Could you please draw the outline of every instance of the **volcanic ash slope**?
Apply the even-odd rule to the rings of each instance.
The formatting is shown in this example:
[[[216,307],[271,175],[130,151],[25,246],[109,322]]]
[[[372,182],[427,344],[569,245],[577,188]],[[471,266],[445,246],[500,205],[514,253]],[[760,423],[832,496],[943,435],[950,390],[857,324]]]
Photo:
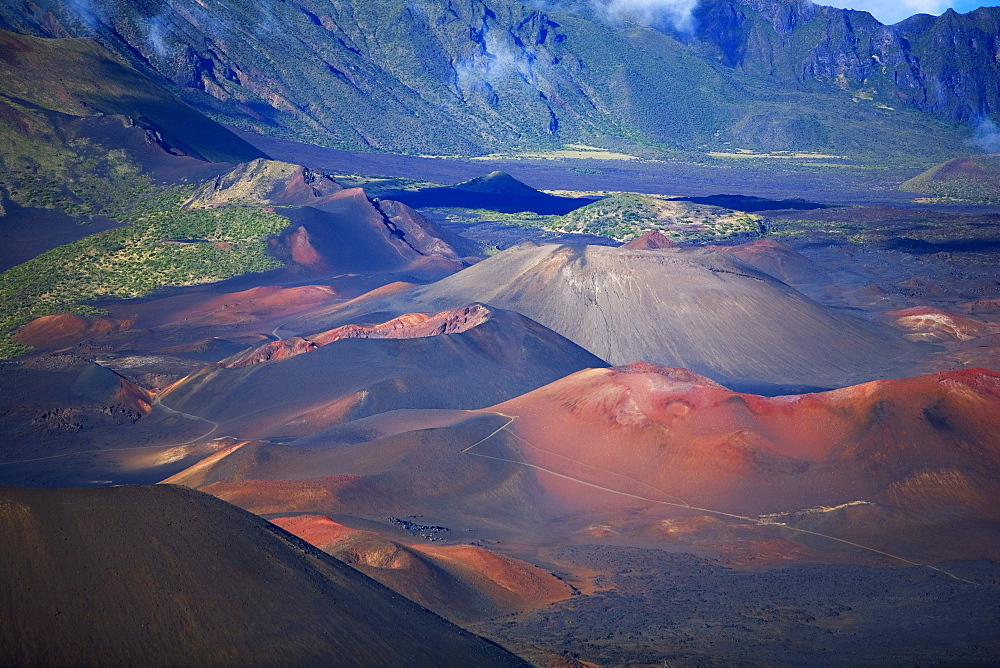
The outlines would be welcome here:
[[[508,399],[590,366],[605,366],[604,362],[561,336],[520,315],[477,305],[431,315],[411,314],[370,327],[346,326],[312,335],[273,342],[204,369],[174,385],[160,397],[166,406],[225,424],[224,429],[243,438],[308,433],[308,428],[401,408],[479,408]]]
[[[157,665],[525,665],[513,655],[449,623],[264,520],[201,493],[170,486],[126,487],[50,490],[0,488],[0,565],[6,581],[0,593],[0,662],[5,665],[128,664]]]
[[[780,281],[723,252],[709,249],[666,249],[654,250],[524,243],[433,284],[385,298],[359,301],[345,308],[296,323],[298,330],[361,318],[366,313],[395,314],[416,310],[432,311],[478,302],[522,313],[615,365],[641,360],[657,364],[689,368],[738,390],[763,392],[841,386],[886,377],[905,375],[919,350],[891,329],[816,303]]]

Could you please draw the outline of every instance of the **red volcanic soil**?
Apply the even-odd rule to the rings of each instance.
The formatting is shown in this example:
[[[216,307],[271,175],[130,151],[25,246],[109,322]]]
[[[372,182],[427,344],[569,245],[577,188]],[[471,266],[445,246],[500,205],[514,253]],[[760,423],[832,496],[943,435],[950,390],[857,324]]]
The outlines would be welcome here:
[[[180,312],[170,319],[174,322],[192,322],[202,325],[231,325],[287,316],[307,310],[329,302],[336,298],[334,291],[326,286],[309,285],[297,287],[285,288],[275,286],[263,286],[237,292],[211,296]]]
[[[753,267],[789,284],[805,284],[817,282],[824,278],[824,274],[810,259],[783,243],[770,238],[761,238],[748,243],[734,246],[710,246],[715,249],[729,254],[740,259]]]
[[[653,250],[675,248],[680,246],[655,229],[647,232],[623,245],[622,248],[634,250]]]
[[[551,574],[527,563],[473,545],[436,545],[407,543],[391,540],[376,532],[352,529],[321,515],[301,515],[270,520],[276,524],[427,608],[454,620],[467,622],[536,608],[571,597],[573,589]]]
[[[309,314],[310,318],[322,318],[331,316],[342,310],[349,308],[362,308],[368,302],[395,295],[416,287],[418,283],[407,281],[394,281],[387,284],[376,287],[346,301],[323,308],[316,309]]]
[[[178,327],[186,330],[201,327],[211,328],[211,331],[202,331],[189,345],[196,341],[220,336],[231,338],[241,332],[259,330],[269,331],[273,326],[292,316],[338,301],[338,295],[331,287],[324,285],[307,285],[292,287],[282,287],[270,285],[231,292],[218,293],[212,286],[197,286],[173,295],[101,304],[120,317],[130,319],[135,330]],[[167,335],[166,342],[176,342],[178,337]],[[228,331],[221,331],[219,327],[233,327]]]
[[[251,351],[222,362],[226,368],[237,368],[294,356],[343,339],[408,339],[461,333],[480,325],[490,317],[490,311],[483,305],[473,305],[465,308],[454,309],[431,315],[423,314],[408,314],[374,326],[347,325],[304,338],[296,336],[286,340],[270,342]]]
[[[920,341],[930,341],[953,340],[968,341],[986,335],[1000,332],[1000,326],[928,306],[915,307],[887,312],[897,327],[910,332],[908,338]]]
[[[640,365],[583,371],[490,409],[517,417],[511,427],[523,439],[526,462],[566,477],[559,479],[543,476],[539,480],[577,506],[591,503],[596,487],[681,506],[690,505],[747,516],[871,499],[914,511],[924,503],[961,508],[1000,520],[1000,491],[995,482],[1000,465],[1000,374],[983,369],[969,369],[906,379],[878,381],[830,392],[769,398],[732,392],[687,371]],[[909,498],[894,490],[905,485]]]
[[[342,190],[344,188],[332,180],[303,167],[296,171],[280,190],[276,189],[268,198],[273,204],[286,206],[291,205],[308,205],[321,201]]]
[[[72,314],[61,313],[36,318],[22,327],[13,338],[20,343],[42,349],[52,349],[69,345],[90,336],[106,334],[129,329],[133,325],[133,320],[116,320],[105,318],[99,318],[88,320]]]
[[[306,206],[282,210],[293,223],[274,242],[272,250],[279,256],[309,270],[336,273],[369,273],[403,271],[416,262],[422,266],[429,257],[443,262],[438,275],[445,275],[461,267],[459,255],[447,240],[448,235],[411,208],[397,202],[370,200],[362,188],[351,188],[334,193]]]
[[[430,315],[418,313],[404,315],[386,322],[369,327],[346,325],[311,337],[320,345],[325,345],[344,338],[380,338],[391,339],[414,338],[461,333],[483,324],[491,316],[490,309],[480,304],[475,304],[464,308],[453,309]]]
[[[7,665],[245,665],[524,665],[516,657],[427,611],[270,523],[204,494],[170,486],[50,490],[0,488],[0,568],[4,575],[0,604],[5,616],[0,626],[0,663]]]
[[[293,337],[289,339],[269,342],[249,352],[240,354],[234,359],[224,364],[227,368],[234,368],[283,359],[316,349],[318,346],[315,342],[298,337]]]
[[[323,259],[315,248],[311,245],[308,230],[304,227],[299,227],[288,237],[288,243],[292,259],[297,264],[313,268],[321,268],[323,265]]]
[[[180,484],[203,491],[256,514],[266,514],[313,511],[317,508],[328,508],[337,507],[342,504],[341,493],[349,490],[360,479],[356,476],[342,475],[303,480],[235,480],[231,482],[215,482],[199,487],[195,485],[189,469],[162,482],[172,484]]]

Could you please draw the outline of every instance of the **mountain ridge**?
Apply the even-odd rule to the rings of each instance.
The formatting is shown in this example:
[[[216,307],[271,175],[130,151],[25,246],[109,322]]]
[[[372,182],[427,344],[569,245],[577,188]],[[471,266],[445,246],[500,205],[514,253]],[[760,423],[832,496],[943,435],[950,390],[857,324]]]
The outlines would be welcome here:
[[[582,0],[559,5],[563,11],[543,11],[512,0],[475,0],[465,5],[447,4],[294,0],[279,4],[212,12],[192,0],[125,5],[117,0],[95,0],[84,9],[58,0],[45,0],[29,9],[0,11],[0,26],[44,36],[91,35],[139,69],[218,120],[266,134],[301,137],[327,145],[376,151],[474,155],[502,149],[551,148],[585,140],[620,147],[697,151],[726,149],[831,151],[852,155],[871,154],[873,145],[901,160],[927,151],[927,134],[950,146],[969,134],[955,123],[971,124],[1000,110],[1000,93],[988,84],[1000,78],[1000,65],[985,57],[995,53],[1000,12],[986,9],[934,18],[919,16],[885,27],[868,14],[790,1],[713,0],[701,3],[692,15],[696,29],[688,34],[669,25],[618,26],[599,20]],[[955,62],[976,62],[972,71],[958,72]],[[953,157],[948,148],[936,148],[937,158]]]

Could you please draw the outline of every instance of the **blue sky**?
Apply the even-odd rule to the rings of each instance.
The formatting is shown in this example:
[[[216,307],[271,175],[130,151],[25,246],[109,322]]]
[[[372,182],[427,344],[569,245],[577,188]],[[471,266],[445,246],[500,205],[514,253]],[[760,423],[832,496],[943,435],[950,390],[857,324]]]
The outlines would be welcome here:
[[[1000,1],[988,2],[972,0],[816,0],[817,4],[824,4],[837,7],[841,7],[868,11],[883,23],[890,24],[895,23],[916,13],[924,13],[939,15],[949,8],[953,8],[960,13],[964,13],[982,6],[993,6],[1000,5]]]

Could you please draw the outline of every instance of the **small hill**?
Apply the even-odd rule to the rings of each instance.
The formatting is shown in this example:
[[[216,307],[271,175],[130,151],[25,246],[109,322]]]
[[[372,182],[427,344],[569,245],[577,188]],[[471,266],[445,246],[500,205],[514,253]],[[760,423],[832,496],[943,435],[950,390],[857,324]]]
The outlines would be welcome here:
[[[753,267],[791,285],[814,284],[828,279],[824,272],[810,259],[783,243],[769,238],[760,238],[744,244],[713,247],[719,251],[731,254]]]
[[[1000,202],[1000,154],[961,157],[950,160],[933,167],[900,185],[900,190],[925,194],[950,200],[989,204]]]
[[[506,194],[518,196],[537,196],[546,197],[547,195],[525,184],[506,173],[501,171],[495,171],[483,176],[451,186],[457,190],[487,194],[502,195]]]
[[[509,426],[525,444],[519,455],[528,466],[555,474],[548,489],[579,509],[601,507],[595,489],[615,490],[621,498],[651,499],[672,508],[694,507],[746,516],[776,513],[773,519],[844,537],[865,537],[859,542],[892,552],[903,547],[937,558],[1000,555],[997,473],[1000,469],[1000,445],[995,436],[1000,426],[1000,374],[984,369],[967,369],[912,378],[878,381],[827,392],[771,398],[732,392],[687,370],[640,364],[580,372],[488,410],[517,417]],[[947,536],[960,535],[970,526],[979,526],[965,545],[951,544]],[[470,450],[486,456],[511,457],[492,451],[489,440]]]
[[[390,190],[383,193],[386,197],[397,200],[415,208],[433,207],[450,208],[482,209],[506,213],[531,212],[542,215],[562,215],[579,208],[593,201],[589,198],[558,197],[536,190],[504,172],[496,171],[489,174],[450,186],[428,187],[417,190]]]
[[[325,197],[344,189],[327,176],[302,166],[271,160],[257,159],[238,166],[227,174],[221,176],[205,186],[186,203],[188,207],[197,208],[230,204],[257,205],[307,205],[315,203]]]
[[[658,231],[672,241],[696,241],[727,238],[736,235],[754,235],[759,233],[761,216],[710,205],[677,200],[668,200],[630,193],[617,193],[566,214],[552,224],[553,228],[563,232],[577,232],[607,236],[620,241],[630,241],[649,231]]]
[[[891,311],[886,314],[897,328],[910,332],[906,335],[910,340],[936,342],[953,340],[966,341],[993,334],[1000,334],[1000,325],[927,306],[920,306]]]
[[[647,232],[623,245],[622,247],[631,250],[656,250],[680,247],[675,242],[665,236],[659,230],[651,230]]]
[[[324,516],[296,515],[288,517],[275,518],[271,521],[399,593],[433,611],[455,621],[469,622],[539,607],[572,596],[571,587],[547,572],[526,562],[504,556],[478,546],[405,543],[388,538],[377,532],[349,528]]]
[[[6,664],[239,664],[436,665],[525,665],[513,655],[451,624],[262,519],[204,494],[171,486],[49,490],[0,488],[0,565],[7,579],[0,598],[5,615],[0,627],[0,660]]]
[[[395,201],[370,199],[362,188],[349,188],[319,197],[307,206],[280,209],[293,223],[280,235],[272,249],[277,256],[293,264],[315,271],[334,273],[366,273],[401,271],[417,263],[439,266],[438,277],[462,268],[458,251],[449,242],[450,236],[410,207]]]

